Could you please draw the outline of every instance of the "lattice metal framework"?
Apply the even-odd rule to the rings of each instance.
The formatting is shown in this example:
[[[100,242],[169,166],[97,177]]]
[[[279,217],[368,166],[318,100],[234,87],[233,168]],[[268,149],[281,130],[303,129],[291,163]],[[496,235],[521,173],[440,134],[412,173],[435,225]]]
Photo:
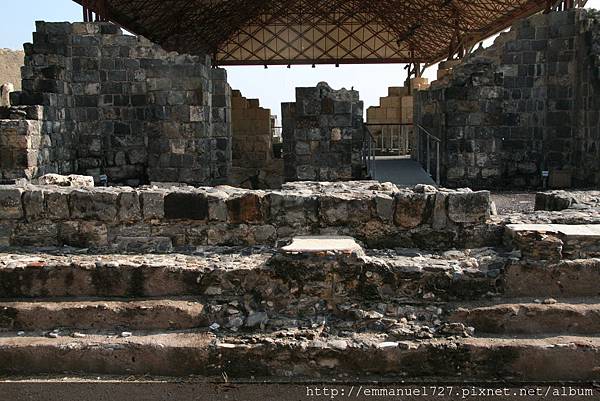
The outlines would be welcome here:
[[[384,63],[434,62],[445,58],[511,25],[513,21],[555,6],[558,1],[542,0],[354,0],[258,0],[254,1],[234,0],[75,0],[91,11],[122,26],[130,31],[144,36],[170,50],[188,53],[211,53],[217,65]]]

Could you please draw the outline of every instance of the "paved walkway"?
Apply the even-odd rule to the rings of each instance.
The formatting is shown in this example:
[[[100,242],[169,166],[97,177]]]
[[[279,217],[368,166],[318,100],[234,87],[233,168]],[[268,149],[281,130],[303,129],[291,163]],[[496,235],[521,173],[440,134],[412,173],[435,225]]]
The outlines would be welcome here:
[[[399,186],[406,187],[422,184],[436,185],[435,182],[427,173],[418,162],[404,157],[378,157],[375,162],[375,179],[381,182],[391,182]]]

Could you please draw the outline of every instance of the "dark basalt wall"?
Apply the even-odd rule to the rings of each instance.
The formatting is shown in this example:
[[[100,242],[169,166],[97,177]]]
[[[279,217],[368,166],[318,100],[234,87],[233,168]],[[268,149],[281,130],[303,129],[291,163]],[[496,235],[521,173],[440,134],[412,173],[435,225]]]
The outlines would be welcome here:
[[[476,51],[461,64],[455,67],[450,76],[434,83],[431,89],[417,92],[415,104],[415,121],[442,138],[441,175],[443,185],[451,187],[539,187],[543,185],[542,171],[549,171],[548,183],[550,187],[585,187],[600,184],[600,111],[597,55],[600,50],[598,15],[594,10],[572,10],[535,16],[517,23],[510,32],[501,34],[490,48]],[[425,143],[420,143],[421,152],[425,152]]]

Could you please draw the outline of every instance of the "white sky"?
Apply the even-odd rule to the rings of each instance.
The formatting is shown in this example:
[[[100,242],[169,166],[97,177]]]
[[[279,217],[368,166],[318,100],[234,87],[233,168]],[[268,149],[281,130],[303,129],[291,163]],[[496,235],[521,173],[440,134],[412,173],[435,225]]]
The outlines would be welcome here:
[[[386,96],[388,86],[402,86],[406,77],[404,65],[342,65],[338,68],[328,65],[317,65],[314,69],[309,66],[292,66],[289,70],[284,66],[270,66],[266,70],[262,67],[228,67],[229,82],[233,88],[241,90],[244,96],[251,98],[259,98],[262,106],[272,109],[272,113],[280,115],[280,102],[294,101],[295,87],[304,86],[314,86],[321,81],[326,81],[335,89],[353,87],[360,92],[361,98],[365,103],[365,109],[378,103],[380,96]],[[0,48],[21,49],[23,43],[31,41],[31,32],[35,31],[34,20],[56,21],[80,21],[82,17],[81,6],[70,0],[0,0],[0,13],[3,17],[0,26]],[[587,8],[600,8],[600,0],[588,0]],[[425,76],[431,79],[436,76],[436,68],[433,67],[426,71]]]

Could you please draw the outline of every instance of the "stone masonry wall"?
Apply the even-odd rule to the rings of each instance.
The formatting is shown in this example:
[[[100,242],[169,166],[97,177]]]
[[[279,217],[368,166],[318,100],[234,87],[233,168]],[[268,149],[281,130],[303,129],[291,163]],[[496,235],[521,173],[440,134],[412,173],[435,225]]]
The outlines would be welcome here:
[[[362,152],[364,136],[363,118],[363,104],[359,99],[359,92],[342,89],[337,91],[332,89],[325,83],[320,83],[314,88],[296,88],[296,103],[282,103],[282,113],[284,176],[286,181],[308,180],[339,181],[365,178],[366,172],[362,160]]]
[[[50,151],[46,138],[42,134],[44,128],[43,123],[43,106],[27,106],[25,107],[0,107],[0,182],[24,177],[31,178],[36,175],[39,168],[38,161],[40,153],[45,154]],[[41,159],[48,159],[42,155]]]
[[[374,247],[412,247],[437,249],[499,243],[503,231],[493,229],[485,223],[490,215],[489,192],[439,190],[426,186],[400,190],[393,185],[367,181],[343,183],[325,183],[309,182],[286,184],[278,191],[250,191],[225,186],[210,188],[178,187],[167,188],[149,187],[134,189],[126,187],[82,188],[47,186],[0,186],[0,246],[67,246],[135,250],[167,251],[175,247],[191,247],[211,245],[246,245],[261,244],[276,245],[277,241],[304,234],[351,235]]]
[[[380,102],[378,106],[369,107],[367,110],[367,123],[376,143],[377,154],[388,155],[409,154],[414,142],[412,122],[413,124],[413,97],[409,95],[409,88],[403,87],[390,87],[388,90],[388,96],[380,98]],[[390,152],[386,149],[399,149],[395,152]]]
[[[25,45],[25,66],[22,70],[22,92],[13,93],[12,105],[42,105],[41,132],[43,146],[37,152],[37,162],[29,166],[30,175],[37,176],[49,173],[81,173],[96,176],[106,174],[110,182],[135,185],[152,181],[178,181],[196,184],[225,183],[231,163],[230,92],[224,69],[211,69],[210,58],[168,53],[145,39],[123,34],[119,28],[109,23],[50,23],[38,22],[33,43]],[[5,178],[15,178],[13,173],[8,174],[3,170]]]
[[[0,85],[7,83],[12,83],[16,91],[21,89],[21,68],[24,63],[24,52],[22,51],[5,49],[0,49]]]
[[[273,135],[271,111],[260,107],[259,99],[248,99],[242,96],[241,92],[233,89],[231,98],[232,106],[231,112],[232,118],[232,167],[229,181],[231,185],[257,189],[277,188],[281,186],[283,179],[283,160],[274,158],[273,145]]]
[[[549,171],[548,186],[553,187],[590,186],[600,183],[600,127],[598,95],[599,85],[596,62],[600,53],[595,33],[600,31],[596,12],[581,9],[538,15],[518,22],[510,32],[501,34],[492,47],[475,52],[440,81],[435,82],[429,91],[418,91],[415,107],[415,120],[443,140],[441,167],[442,184],[451,187],[537,187],[543,184],[542,171]]]

